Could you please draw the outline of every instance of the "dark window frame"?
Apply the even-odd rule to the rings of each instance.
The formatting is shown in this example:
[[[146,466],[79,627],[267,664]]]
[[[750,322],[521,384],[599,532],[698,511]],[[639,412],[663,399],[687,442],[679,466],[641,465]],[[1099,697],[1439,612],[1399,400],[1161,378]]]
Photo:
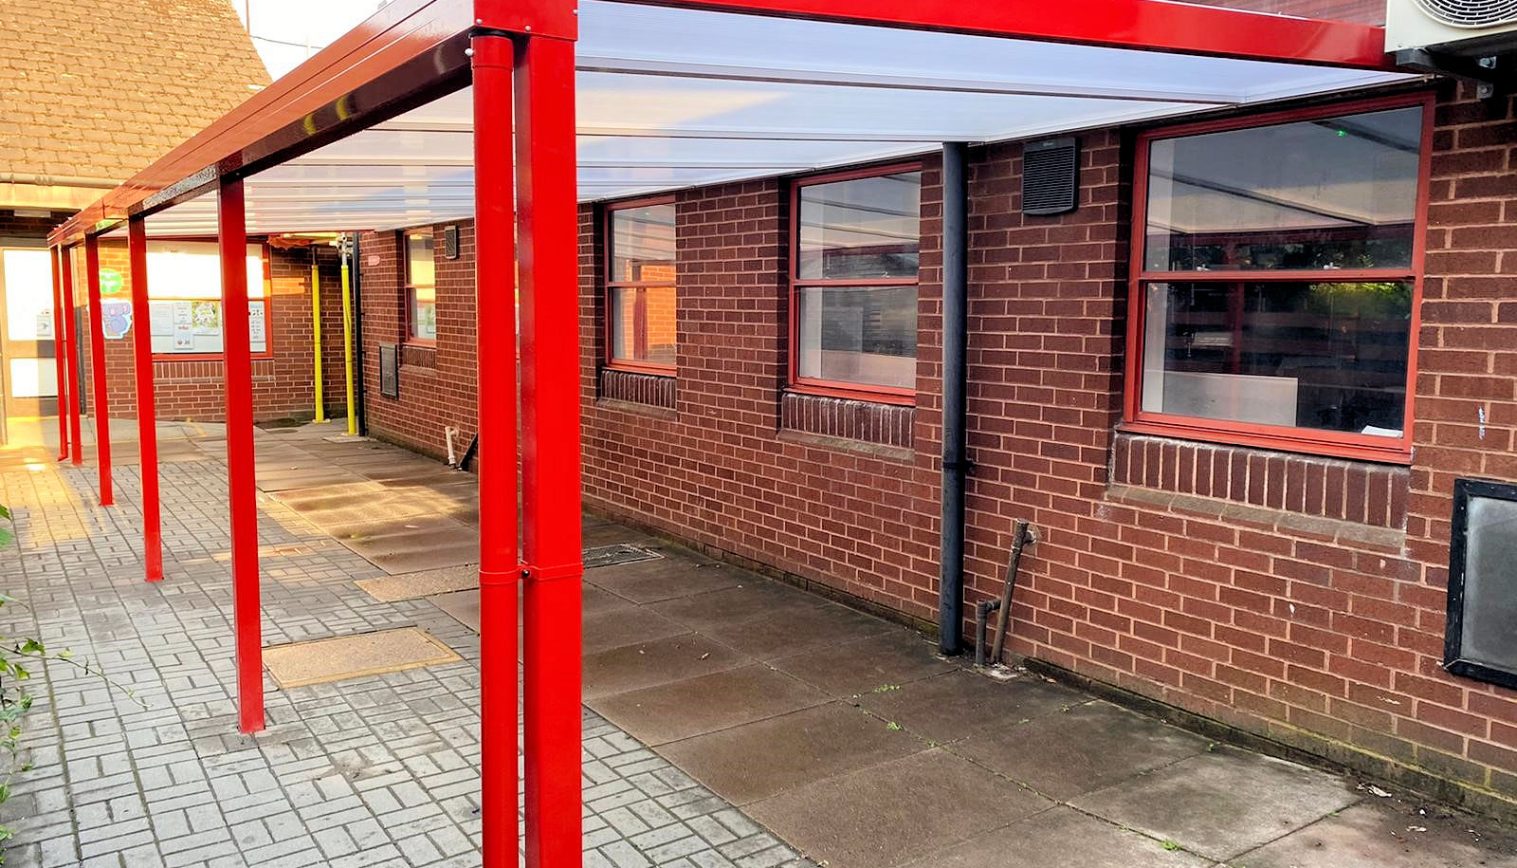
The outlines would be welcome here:
[[[1454,483],[1451,529],[1444,660],[1443,668],[1452,674],[1517,690],[1517,671],[1506,671],[1464,658],[1462,653],[1465,587],[1466,583],[1468,513],[1470,498],[1477,497],[1517,502],[1517,483],[1500,482],[1488,480],[1459,478]]]
[[[921,286],[920,265],[916,276],[908,278],[827,279],[823,278],[801,278],[799,274],[801,215],[801,190],[810,186],[922,171],[924,165],[919,159],[884,165],[804,176],[793,180],[790,185],[789,212],[790,216],[788,277],[788,335],[787,390],[792,392],[876,403],[912,406],[917,403],[917,389],[803,377],[799,372],[800,292],[803,288],[835,286],[864,286],[868,287]]]
[[[620,201],[606,204],[603,210],[604,265],[603,270],[604,284],[602,298],[605,307],[602,362],[606,369],[662,376],[677,376],[677,364],[673,364],[618,358],[614,355],[614,297],[617,289],[645,290],[652,288],[668,288],[677,290],[679,268],[677,254],[675,262],[676,279],[672,281],[625,281],[612,278],[615,266],[614,221],[616,212],[655,206],[675,205],[676,199],[674,195],[659,195]],[[675,231],[677,245],[678,225],[676,221]],[[676,325],[676,353],[678,342]]]
[[[1428,91],[1158,128],[1142,132],[1137,138],[1134,164],[1125,369],[1123,431],[1350,459],[1402,464],[1411,462],[1419,332],[1421,320],[1435,95]],[[1366,269],[1293,269],[1177,272],[1145,269],[1150,146],[1156,141],[1418,106],[1422,107],[1422,132],[1415,203],[1411,261],[1406,268]],[[1150,283],[1262,283],[1321,282],[1325,278],[1335,282],[1405,281],[1412,284],[1402,434],[1398,439],[1365,434],[1182,416],[1142,410],[1141,393],[1145,327],[1145,291]]]

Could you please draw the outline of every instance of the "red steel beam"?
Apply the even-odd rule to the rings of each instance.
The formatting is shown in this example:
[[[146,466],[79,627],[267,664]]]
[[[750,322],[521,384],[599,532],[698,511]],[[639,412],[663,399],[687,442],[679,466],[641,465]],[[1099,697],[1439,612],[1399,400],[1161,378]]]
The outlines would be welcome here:
[[[471,41],[473,74],[477,334],[489,336],[477,346],[478,435],[484,445],[479,464],[482,760],[482,805],[484,864],[489,868],[518,865],[517,623],[519,582],[516,389],[515,232],[513,205],[512,119],[508,109],[512,100],[513,44],[508,36],[477,36]]]
[[[144,220],[134,217],[128,224],[129,269],[130,273],[136,400],[140,453],[145,579],[150,582],[163,579],[160,500],[154,376],[151,342],[146,233]]]
[[[68,367],[66,361],[66,345],[64,339],[63,316],[63,295],[59,247],[49,247],[49,254],[53,284],[53,334],[55,367],[57,383],[55,404],[59,427],[59,452],[56,460],[63,461],[68,457],[69,445],[67,404],[68,386]]]
[[[72,248],[59,246],[60,273],[64,300],[64,347],[70,379],[68,393],[69,438],[71,462],[75,467],[83,464],[81,409],[80,404],[80,351],[78,345],[77,324],[74,289]]]
[[[578,280],[574,90],[574,46],[571,41],[533,37],[518,43],[515,100],[521,351],[522,471],[524,494],[525,657],[524,661],[526,844],[527,868],[564,868],[581,865],[581,532],[578,303],[574,289]]]
[[[254,463],[252,372],[250,343],[244,189],[241,180],[221,180],[218,199],[219,249],[222,286],[226,443],[239,727],[244,734],[263,730],[265,722],[263,687],[256,483]]]
[[[95,426],[100,506],[111,506],[114,502],[112,479],[109,411],[102,309],[98,236],[86,236],[84,243],[88,313],[87,317],[90,333],[93,398],[91,413]]]
[[[992,2],[966,2],[962,0],[617,0],[637,4],[764,15],[1176,53],[1392,71],[1397,70],[1386,53],[1383,27],[1344,21],[1290,17],[1160,0],[1061,0],[1054,9],[1036,0],[996,0]]]

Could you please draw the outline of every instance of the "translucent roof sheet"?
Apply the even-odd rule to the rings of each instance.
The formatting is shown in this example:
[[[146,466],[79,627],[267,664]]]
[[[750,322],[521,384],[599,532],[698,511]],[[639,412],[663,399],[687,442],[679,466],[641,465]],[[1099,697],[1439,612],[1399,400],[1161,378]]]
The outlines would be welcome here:
[[[987,142],[1033,137],[1392,82],[1404,76],[1386,73],[830,23],[586,0],[580,5],[581,37],[577,47],[577,112],[580,200],[593,201],[743,179],[790,174],[934,151],[945,141]],[[466,89],[246,180],[248,231],[255,233],[387,229],[472,216],[472,93]],[[203,197],[156,214],[147,221],[153,235],[213,233],[214,197]]]

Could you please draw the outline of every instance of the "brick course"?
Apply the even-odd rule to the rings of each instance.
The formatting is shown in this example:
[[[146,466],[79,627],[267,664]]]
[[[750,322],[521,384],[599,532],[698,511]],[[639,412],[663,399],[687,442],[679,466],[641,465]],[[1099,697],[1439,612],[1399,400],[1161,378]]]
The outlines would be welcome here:
[[[975,467],[967,488],[966,586],[969,606],[999,593],[1015,519],[1029,518],[1041,533],[1019,576],[1009,644],[1014,652],[1273,740],[1416,782],[1455,782],[1448,794],[1517,799],[1517,693],[1447,675],[1441,670],[1452,484],[1458,475],[1517,480],[1517,307],[1506,275],[1517,274],[1517,138],[1511,97],[1493,107],[1447,85],[1438,93],[1411,466],[1405,468],[1120,434],[1133,136],[1113,129],[1082,133],[1080,208],[1055,218],[1020,215],[1021,148],[1015,142],[970,150],[969,446]],[[936,617],[938,571],[941,336],[940,194],[937,161],[929,156],[924,173],[917,391],[909,439],[889,446],[795,430],[781,418],[785,404],[787,195],[780,179],[737,183],[678,192],[678,376],[672,413],[610,401],[601,377],[605,312],[597,209],[581,207],[580,264],[584,481],[588,505],[924,622]],[[426,443],[448,418],[473,418],[470,392],[446,401],[447,416],[402,386],[406,412],[369,418],[386,436]],[[365,316],[393,334],[400,301],[381,290],[395,255],[382,236],[372,243],[388,253],[366,262]],[[467,368],[472,354],[439,335],[437,353]],[[439,288],[439,323],[451,304]]]

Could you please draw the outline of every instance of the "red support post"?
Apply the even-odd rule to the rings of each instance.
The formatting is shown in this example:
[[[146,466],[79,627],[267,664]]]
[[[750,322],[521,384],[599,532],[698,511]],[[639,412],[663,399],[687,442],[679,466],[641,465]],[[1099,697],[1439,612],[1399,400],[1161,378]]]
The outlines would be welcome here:
[[[61,462],[69,456],[68,415],[67,411],[68,379],[67,351],[64,336],[63,293],[61,271],[61,248],[49,247],[49,254],[53,283],[53,335],[55,368],[57,381],[55,401],[59,427],[59,449],[57,460]]]
[[[479,464],[480,522],[482,785],[485,868],[514,868],[518,865],[517,620],[521,567],[518,553],[515,292],[515,243],[511,101],[513,74],[513,42],[504,35],[472,37],[476,221],[476,280],[477,334],[489,336],[478,344],[478,434],[483,445]]]
[[[99,501],[102,506],[114,505],[110,445],[110,430],[104,335],[103,327],[98,236],[86,235],[84,243],[85,253],[86,279],[93,388],[91,415],[94,421],[99,479]]]
[[[530,37],[518,44],[515,104],[520,301],[523,511],[524,515],[525,641],[524,653],[526,850],[528,868],[571,868],[582,864],[581,771],[581,577],[580,380],[574,84],[574,43],[558,38]]]
[[[256,482],[254,463],[252,373],[250,342],[244,187],[241,180],[221,180],[218,199],[218,233],[222,289],[226,443],[239,723],[240,732],[250,733],[262,730],[265,724],[263,686]]]
[[[79,395],[80,383],[80,353],[78,343],[71,248],[59,247],[60,272],[64,302],[64,345],[69,376],[68,393],[69,439],[71,454],[71,463],[76,466],[82,465],[83,461],[81,412]]]
[[[163,568],[154,375],[152,358],[145,221],[139,217],[128,221],[128,236],[136,395],[136,406],[139,434],[145,579],[150,582],[163,579]]]

